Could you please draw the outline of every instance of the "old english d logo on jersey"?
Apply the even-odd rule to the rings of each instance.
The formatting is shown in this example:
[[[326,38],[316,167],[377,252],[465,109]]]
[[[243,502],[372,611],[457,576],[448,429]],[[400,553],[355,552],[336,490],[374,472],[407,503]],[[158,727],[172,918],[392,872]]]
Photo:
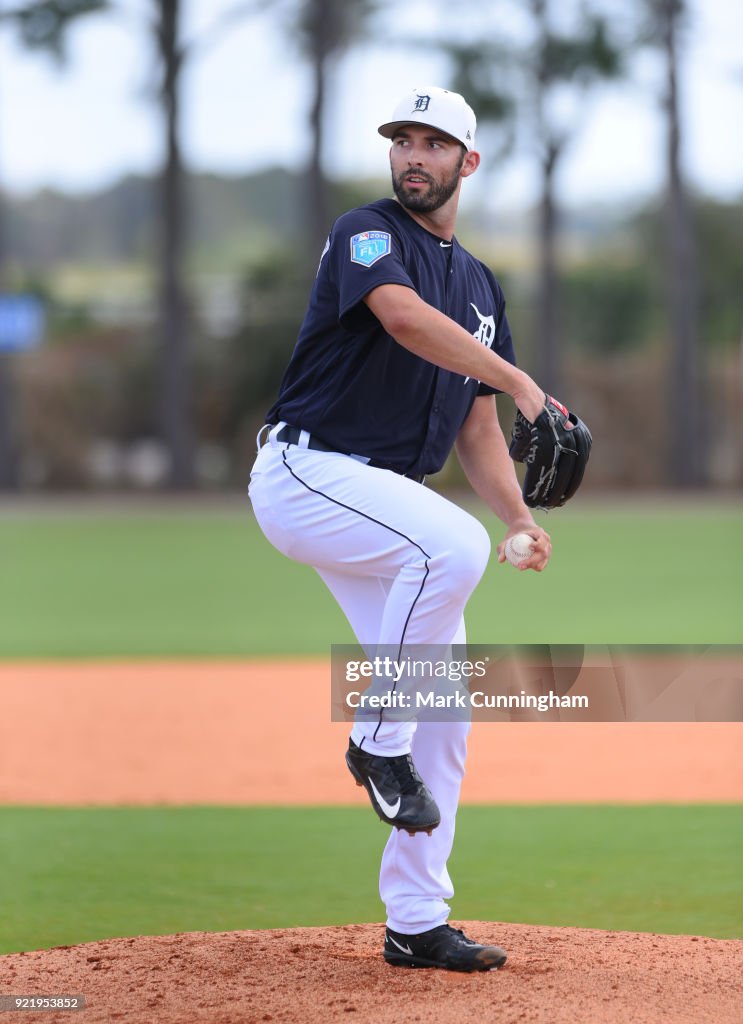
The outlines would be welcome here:
[[[474,310],[480,322],[476,330],[472,332],[475,339],[485,346],[491,348],[495,335],[496,326],[494,314],[486,316],[482,314],[474,303],[470,303],[471,308]],[[472,378],[466,377],[464,382],[465,384]]]
[[[351,262],[370,267],[382,258],[391,252],[391,237],[389,233],[381,231],[367,231],[352,236],[350,240]]]

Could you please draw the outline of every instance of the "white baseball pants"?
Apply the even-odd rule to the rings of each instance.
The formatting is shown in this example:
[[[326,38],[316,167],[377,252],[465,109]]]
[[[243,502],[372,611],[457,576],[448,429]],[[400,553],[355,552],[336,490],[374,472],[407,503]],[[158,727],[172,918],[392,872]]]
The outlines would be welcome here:
[[[465,643],[463,611],[486,566],[490,550],[489,536],[480,522],[448,500],[417,483],[392,472],[370,467],[350,457],[277,442],[274,429],[258,454],[251,476],[249,492],[257,521],[269,541],[286,556],[314,567],[339,602],[361,646]],[[383,854],[380,875],[380,895],[386,906],[388,927],[413,935],[445,923],[450,909],[446,902],[454,893],[446,864],[453,844],[456,813],[466,757],[468,722],[358,722],[353,727],[352,738],[367,751],[387,756],[409,753],[441,810],[441,824],[430,837],[392,829]]]

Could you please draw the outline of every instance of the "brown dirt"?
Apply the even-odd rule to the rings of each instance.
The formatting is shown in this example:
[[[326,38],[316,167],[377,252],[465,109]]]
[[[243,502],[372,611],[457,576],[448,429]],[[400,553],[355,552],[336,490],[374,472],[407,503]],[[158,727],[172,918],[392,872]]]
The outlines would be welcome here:
[[[366,802],[342,765],[349,727],[330,721],[330,673],[326,662],[284,662],[0,663],[0,804],[322,804]],[[462,801],[471,803],[574,802],[679,802],[743,800],[743,723],[503,723],[481,722],[474,724]]]
[[[0,957],[0,994],[85,994],[88,1008],[80,1014],[9,1012],[2,1021],[47,1024],[123,1021],[161,1024],[355,1021],[359,1024],[398,1024],[403,1021],[569,1024],[737,1024],[743,1017],[743,941],[468,922],[464,929],[477,940],[498,942],[510,951],[505,969],[485,976],[392,969],[381,960],[382,925],[125,938]],[[364,803],[341,765],[348,727],[330,722],[329,670],[324,663],[183,663],[0,664],[0,804]],[[739,724],[657,724],[479,723],[473,728],[465,802],[736,801],[743,800],[743,727]]]
[[[505,944],[510,954],[507,966],[495,973],[464,975],[441,971],[393,969],[378,954],[383,930],[380,925],[357,925],[328,929],[298,929],[119,939],[0,958],[0,988],[20,993],[39,991],[85,995],[87,1008],[79,1014],[11,1012],[3,1020],[33,1024],[107,1024],[112,1021],[178,1024],[257,1024],[266,1020],[318,1024],[348,1020],[360,1024],[399,1024],[404,1021],[434,1021],[439,1024],[497,1020],[501,1024],[629,1024],[739,1024],[741,1019],[743,943],[706,938],[470,922],[464,928],[477,939]]]

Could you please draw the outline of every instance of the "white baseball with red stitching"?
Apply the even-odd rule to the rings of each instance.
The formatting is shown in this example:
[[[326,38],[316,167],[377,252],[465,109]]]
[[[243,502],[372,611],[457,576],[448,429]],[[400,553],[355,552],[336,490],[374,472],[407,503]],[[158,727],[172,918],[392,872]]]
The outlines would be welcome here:
[[[513,565],[517,567],[523,562],[529,559],[534,550],[535,542],[533,538],[528,534],[524,533],[520,533],[508,538],[505,548],[505,554],[508,561]]]

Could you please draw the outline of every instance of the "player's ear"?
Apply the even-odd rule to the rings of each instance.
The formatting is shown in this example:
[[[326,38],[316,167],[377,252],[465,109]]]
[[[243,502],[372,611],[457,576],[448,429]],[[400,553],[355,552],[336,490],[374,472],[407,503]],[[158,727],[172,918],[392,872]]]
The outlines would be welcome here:
[[[473,150],[467,152],[462,163],[461,174],[462,177],[467,177],[476,171],[480,164],[481,158],[478,152]]]

